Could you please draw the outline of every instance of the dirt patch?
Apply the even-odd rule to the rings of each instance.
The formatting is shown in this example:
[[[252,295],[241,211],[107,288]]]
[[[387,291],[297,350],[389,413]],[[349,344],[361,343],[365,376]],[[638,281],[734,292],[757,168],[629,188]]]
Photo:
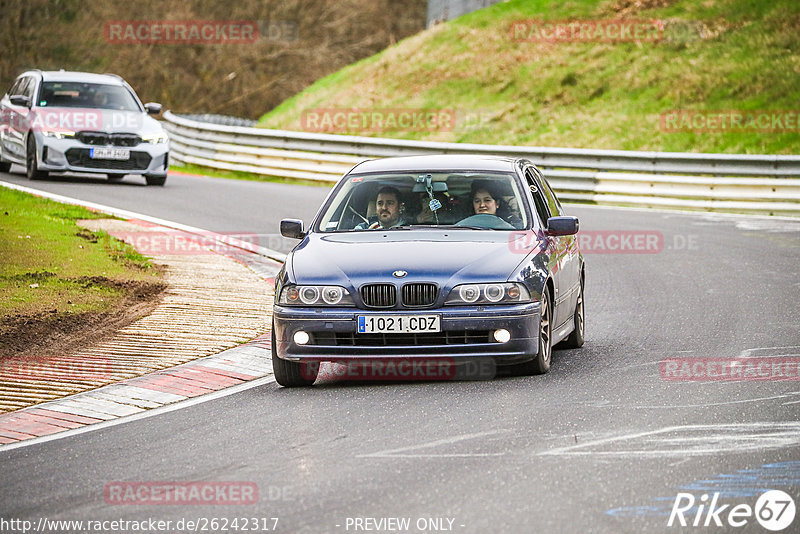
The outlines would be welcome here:
[[[72,314],[48,312],[31,315],[17,315],[4,318],[0,323],[0,357],[24,357],[43,358],[69,355],[81,349],[90,347],[110,338],[119,330],[152,312],[161,300],[163,293],[167,286],[164,282],[142,281],[117,281],[102,277],[82,277],[78,282],[87,286],[100,285],[117,289],[123,291],[126,295],[113,310],[105,312]]]
[[[628,16],[647,10],[666,7],[676,2],[678,0],[618,0],[611,5],[611,10],[619,16]]]

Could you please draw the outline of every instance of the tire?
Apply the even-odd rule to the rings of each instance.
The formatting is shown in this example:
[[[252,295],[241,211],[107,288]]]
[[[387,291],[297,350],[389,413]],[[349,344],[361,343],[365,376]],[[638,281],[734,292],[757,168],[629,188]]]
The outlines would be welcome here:
[[[5,172],[3,173],[9,172],[11,167],[11,163],[9,162],[4,162],[0,161],[0,172]]]
[[[540,320],[539,325],[539,336],[538,352],[531,361],[520,364],[515,368],[516,374],[523,375],[535,375],[547,373],[550,369],[552,354],[552,307],[548,291],[545,289],[542,296]]]
[[[167,177],[165,176],[157,176],[145,175],[146,182],[148,186],[162,186],[165,184]]]
[[[317,378],[319,368],[317,364],[306,364],[294,362],[282,359],[277,356],[276,341],[273,322],[273,329],[271,338],[272,362],[274,375],[278,384],[285,387],[296,387],[311,386]]]
[[[573,349],[582,347],[584,343],[585,325],[584,294],[584,283],[582,278],[579,291],[577,304],[574,315],[574,321],[575,327],[572,333],[563,341],[557,345],[557,348]]]
[[[118,182],[122,180],[125,176],[124,174],[107,173],[107,180],[110,182]]]
[[[47,178],[50,174],[46,171],[42,171],[38,169],[38,166],[36,154],[37,152],[35,140],[32,136],[30,136],[27,143],[26,164],[26,175],[30,180],[43,179]]]

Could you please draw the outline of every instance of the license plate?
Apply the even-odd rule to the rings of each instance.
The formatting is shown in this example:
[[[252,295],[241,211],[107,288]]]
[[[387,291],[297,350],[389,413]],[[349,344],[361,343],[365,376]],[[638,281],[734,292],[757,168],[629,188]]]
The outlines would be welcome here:
[[[410,333],[441,332],[440,315],[434,315],[398,316],[396,315],[374,316],[358,316],[358,333]]]
[[[117,160],[130,160],[130,149],[108,148],[92,148],[90,151],[90,158],[94,159]]]

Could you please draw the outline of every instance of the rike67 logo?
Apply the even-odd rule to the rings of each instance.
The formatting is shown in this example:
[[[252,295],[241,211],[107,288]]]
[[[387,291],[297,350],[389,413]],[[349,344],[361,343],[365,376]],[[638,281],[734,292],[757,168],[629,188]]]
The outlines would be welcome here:
[[[719,504],[719,493],[704,494],[698,499],[691,493],[678,493],[672,507],[667,526],[696,527],[743,527],[751,523],[755,519],[760,526],[770,531],[782,531],[793,523],[796,511],[794,500],[789,494],[780,490],[771,490],[759,495],[754,507],[746,503],[734,504]]]

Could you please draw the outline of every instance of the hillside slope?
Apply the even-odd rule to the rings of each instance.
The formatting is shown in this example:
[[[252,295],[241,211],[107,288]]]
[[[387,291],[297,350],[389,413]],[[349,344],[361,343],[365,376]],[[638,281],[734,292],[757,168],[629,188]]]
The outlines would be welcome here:
[[[746,153],[797,153],[800,142],[797,120],[800,98],[800,6],[797,0],[615,0],[598,3],[592,0],[511,0],[429,29],[326,77],[262,117],[260,127],[321,131],[308,121],[308,114],[324,109],[355,108],[360,111],[395,109],[423,109],[454,114],[455,126],[388,130],[384,127],[330,127],[325,131],[389,137],[479,143],[651,150]],[[663,29],[654,39],[628,43],[615,40],[606,22],[600,22],[606,32],[547,41],[553,21],[569,22],[588,20],[659,21]],[[732,132],[706,121],[669,129],[667,111],[686,110],[712,115],[722,111],[777,110],[783,114],[777,128],[755,123]],[[697,124],[710,125],[698,132]]]

